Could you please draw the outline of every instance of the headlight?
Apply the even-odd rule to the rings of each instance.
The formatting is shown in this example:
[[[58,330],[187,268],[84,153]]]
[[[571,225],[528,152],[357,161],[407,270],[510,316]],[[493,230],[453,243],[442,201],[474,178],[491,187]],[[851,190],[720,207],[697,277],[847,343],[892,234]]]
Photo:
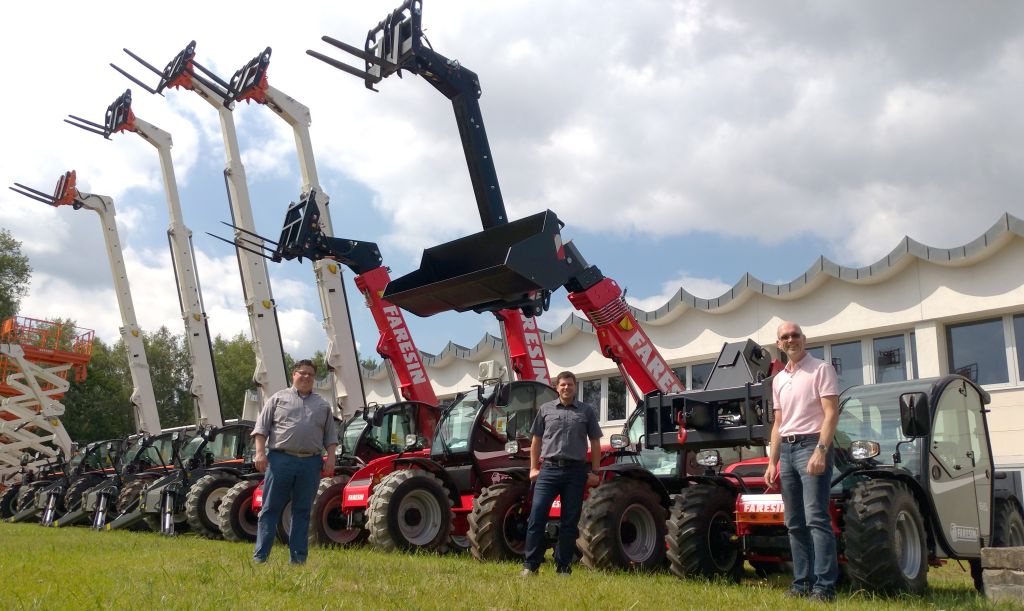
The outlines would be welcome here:
[[[721,456],[717,450],[703,450],[698,453],[696,457],[696,464],[706,467],[718,467],[721,463]]]
[[[414,433],[410,433],[405,436],[405,444],[407,447],[416,445],[418,441],[418,436]]]
[[[853,460],[866,460],[874,457],[880,455],[880,446],[879,442],[858,440],[851,443],[850,450],[850,455]]]
[[[622,434],[613,434],[610,438],[610,444],[611,448],[616,450],[626,448],[629,444],[629,440],[627,436]]]
[[[520,448],[518,441],[514,440],[509,440],[505,445],[505,450],[507,454],[513,455],[518,453]]]

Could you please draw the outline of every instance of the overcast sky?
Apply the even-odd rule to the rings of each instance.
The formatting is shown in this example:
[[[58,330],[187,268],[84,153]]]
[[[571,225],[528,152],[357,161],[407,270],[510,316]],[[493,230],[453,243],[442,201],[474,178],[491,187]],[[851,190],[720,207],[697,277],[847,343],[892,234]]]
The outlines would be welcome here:
[[[659,1],[425,0],[423,23],[433,49],[477,72],[482,83],[481,105],[510,218],[552,208],[587,258],[628,289],[631,303],[646,310],[660,307],[680,286],[700,297],[715,298],[748,272],[767,282],[789,282],[823,255],[843,265],[867,265],[886,255],[904,235],[943,248],[977,238],[1005,212],[1023,217],[1024,4],[1013,2],[677,2]],[[165,234],[168,220],[156,151],[134,134],[114,135],[110,142],[61,123],[68,112],[101,122],[105,108],[131,84],[107,66],[110,61],[154,80],[120,50],[125,46],[161,67],[194,38],[199,62],[226,78],[268,45],[273,48],[269,83],[310,107],[316,160],[338,235],[377,242],[395,277],[416,268],[422,248],[481,229],[450,103],[419,77],[387,78],[373,94],[360,81],[305,55],[307,48],[342,57],[318,38],[325,34],[362,46],[366,32],[396,6],[396,0],[322,3],[298,2],[199,3],[187,0],[150,12],[147,4],[47,2],[8,4],[0,21],[0,46],[6,65],[0,179],[50,191],[61,172],[76,169],[81,190],[114,197],[140,325],[182,329]],[[203,232],[227,233],[217,223],[230,218],[223,184],[224,150],[216,112],[195,94],[178,90],[152,97],[133,85],[135,115],[170,132],[185,221],[192,230],[212,332],[227,336],[248,330],[233,251]],[[37,317],[69,316],[113,342],[120,324],[98,221],[91,212],[44,207],[4,189],[0,196],[0,224],[21,241],[35,271],[22,314]],[[291,129],[266,108],[242,105],[234,112],[259,231],[276,237],[287,204],[297,198],[300,181]],[[310,267],[290,263],[270,266],[285,349],[298,357],[326,345]],[[489,316],[447,314],[408,322],[420,349],[436,354],[450,340],[470,346],[497,327]],[[364,355],[376,342],[375,327],[349,281],[353,324]],[[571,310],[560,291],[541,326],[555,328]]]

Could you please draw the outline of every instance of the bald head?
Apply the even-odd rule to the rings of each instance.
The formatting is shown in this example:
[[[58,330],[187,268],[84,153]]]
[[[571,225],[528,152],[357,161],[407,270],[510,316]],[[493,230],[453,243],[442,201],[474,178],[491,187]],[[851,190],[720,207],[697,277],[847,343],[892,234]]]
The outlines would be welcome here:
[[[785,321],[778,326],[777,333],[777,346],[779,350],[785,353],[790,361],[795,363],[801,360],[806,353],[805,346],[805,338],[799,325],[791,321]]]

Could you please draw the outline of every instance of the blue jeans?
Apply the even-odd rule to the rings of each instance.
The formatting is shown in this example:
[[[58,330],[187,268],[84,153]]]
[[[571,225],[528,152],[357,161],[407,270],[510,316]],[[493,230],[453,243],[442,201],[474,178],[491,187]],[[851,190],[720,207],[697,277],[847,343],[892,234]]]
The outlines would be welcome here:
[[[541,467],[540,473],[534,483],[533,497],[525,543],[525,556],[524,567],[536,571],[543,562],[546,548],[545,539],[545,531],[551,507],[555,498],[560,496],[561,508],[560,524],[554,558],[558,572],[570,572],[570,566],[575,557],[578,526],[590,463],[561,468],[546,462]]]
[[[254,559],[268,559],[284,507],[291,501],[291,526],[289,536],[290,562],[295,563],[305,563],[308,553],[308,533],[311,509],[319,482],[323,461],[320,455],[301,458],[278,451],[269,451],[268,456],[269,465],[266,472],[254,554]]]
[[[781,491],[785,509],[785,523],[788,530],[794,575],[793,588],[804,591],[815,591],[834,595],[838,574],[836,543],[828,510],[833,461],[831,448],[827,451],[826,470],[820,475],[807,475],[806,467],[818,441],[814,438],[790,444],[783,442],[780,449]]]

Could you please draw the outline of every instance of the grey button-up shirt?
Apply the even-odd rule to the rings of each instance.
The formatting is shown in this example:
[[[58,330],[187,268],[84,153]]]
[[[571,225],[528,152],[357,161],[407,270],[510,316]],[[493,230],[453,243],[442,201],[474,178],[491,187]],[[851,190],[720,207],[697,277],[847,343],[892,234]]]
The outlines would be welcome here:
[[[602,434],[596,414],[592,407],[577,400],[568,406],[561,405],[560,399],[541,404],[531,429],[531,434],[542,438],[541,455],[542,459],[552,459],[586,461],[589,447],[588,440],[601,438]]]
[[[273,394],[261,410],[252,434],[266,436],[268,450],[285,450],[295,452],[322,453],[327,446],[338,443],[337,428],[330,405],[324,398],[313,392],[303,398],[293,386]]]

